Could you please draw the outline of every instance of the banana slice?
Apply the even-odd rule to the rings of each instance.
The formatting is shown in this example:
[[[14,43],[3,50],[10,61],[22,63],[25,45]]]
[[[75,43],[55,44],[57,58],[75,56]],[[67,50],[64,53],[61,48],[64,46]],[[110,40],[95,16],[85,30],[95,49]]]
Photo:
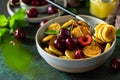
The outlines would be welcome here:
[[[83,48],[83,52],[85,56],[89,58],[97,56],[101,54],[101,49],[97,46],[89,45],[91,46],[87,46]]]
[[[90,28],[89,25],[82,21],[78,21],[79,26],[82,26]]]
[[[104,52],[108,50],[111,46],[111,43],[107,43],[105,47]]]
[[[98,35],[97,36],[101,41],[105,42],[105,41],[102,36],[102,33],[105,26],[101,27],[98,31]]]
[[[45,47],[44,50],[50,54],[55,56],[56,55],[52,53],[49,49],[50,48]]]
[[[70,59],[66,56],[58,56],[61,58],[66,59]]]
[[[58,32],[60,30],[60,26],[62,26],[58,23],[52,23],[54,24],[50,24],[47,30],[54,30]]]
[[[75,27],[72,31],[73,32],[71,32],[73,37],[78,38],[84,36],[83,32],[81,31],[80,26]]]
[[[75,21],[73,20],[74,19],[70,20],[62,25],[63,28],[71,26]]]
[[[50,40],[54,37],[56,36],[54,35],[49,35],[45,37],[42,39],[42,42],[46,42]]]
[[[71,51],[70,50],[66,50],[65,53],[66,56],[70,59],[75,59],[75,50]]]
[[[115,27],[111,25],[106,25],[103,30],[102,35],[103,39],[107,42],[111,42],[115,37],[116,31]]]
[[[95,32],[95,36],[98,37],[99,34],[98,33],[99,29],[103,27],[105,27],[103,26],[107,24],[105,23],[101,23],[99,24],[94,28]]]
[[[99,47],[101,50],[102,51],[104,51],[104,49],[102,45],[97,42],[95,42],[95,45]]]
[[[54,47],[54,41],[56,38],[55,37],[51,39],[49,43],[49,50],[55,54],[59,56],[62,56],[64,54],[58,50]]]
[[[92,39],[97,42],[101,44],[104,44],[104,42],[100,39],[94,36],[92,36]]]
[[[80,28],[83,34],[86,35],[91,35],[92,34],[89,27],[84,26],[80,26]]]

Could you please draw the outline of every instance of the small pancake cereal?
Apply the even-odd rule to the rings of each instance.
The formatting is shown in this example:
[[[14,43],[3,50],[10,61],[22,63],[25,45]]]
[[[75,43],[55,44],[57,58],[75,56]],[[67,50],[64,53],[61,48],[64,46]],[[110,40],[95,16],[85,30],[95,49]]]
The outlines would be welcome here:
[[[42,42],[44,50],[50,54],[51,55],[64,59],[82,59],[95,57],[99,55],[108,50],[111,46],[112,42],[115,38],[116,31],[115,27],[106,23],[102,23],[98,24],[95,28],[94,27],[95,33],[92,33],[89,26],[84,22],[83,21],[79,21],[72,19],[62,24],[56,23],[56,22],[49,25],[45,33],[47,35],[42,39],[41,43]]]

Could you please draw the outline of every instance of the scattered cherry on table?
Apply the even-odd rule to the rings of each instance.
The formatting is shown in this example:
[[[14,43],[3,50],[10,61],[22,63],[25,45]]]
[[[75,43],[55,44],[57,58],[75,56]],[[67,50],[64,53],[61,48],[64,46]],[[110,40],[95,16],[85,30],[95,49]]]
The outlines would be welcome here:
[[[41,27],[49,20],[44,19],[40,22],[39,26]]]
[[[15,30],[14,35],[16,38],[20,39],[24,39],[25,37],[25,33],[21,30],[23,29],[19,28]]]
[[[110,65],[112,69],[117,71],[120,70],[120,59],[118,58],[112,58],[110,62]]]

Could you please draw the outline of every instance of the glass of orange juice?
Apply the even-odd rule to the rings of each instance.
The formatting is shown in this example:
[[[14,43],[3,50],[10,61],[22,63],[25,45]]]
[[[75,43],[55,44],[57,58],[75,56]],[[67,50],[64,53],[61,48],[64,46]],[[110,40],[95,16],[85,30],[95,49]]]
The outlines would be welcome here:
[[[117,0],[90,0],[90,13],[95,16],[99,18],[105,18],[109,16],[115,7]]]

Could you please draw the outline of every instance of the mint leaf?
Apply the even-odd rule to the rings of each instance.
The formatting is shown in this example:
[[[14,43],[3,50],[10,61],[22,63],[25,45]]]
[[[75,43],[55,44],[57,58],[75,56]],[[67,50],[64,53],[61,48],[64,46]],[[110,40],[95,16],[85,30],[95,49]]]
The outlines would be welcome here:
[[[119,37],[120,37],[120,29],[118,29],[116,33],[116,36]]]
[[[59,33],[57,31],[53,30],[49,30],[44,33],[48,34],[52,34],[57,35]]]
[[[23,20],[24,19],[26,14],[25,10],[21,8],[22,9],[20,9],[12,16],[15,18],[19,20]]]
[[[19,9],[14,15],[9,18],[9,27],[11,28],[12,32],[16,30],[16,29],[20,27],[27,26],[28,24],[26,20],[25,19],[26,13],[24,9]]]
[[[7,36],[9,33],[9,29],[5,28],[0,28],[0,43],[1,41],[3,38],[3,37],[7,37]]]
[[[74,8],[69,8],[70,11],[76,14],[77,14],[77,10]]]
[[[5,27],[8,23],[8,21],[5,15],[0,15],[0,27]]]

